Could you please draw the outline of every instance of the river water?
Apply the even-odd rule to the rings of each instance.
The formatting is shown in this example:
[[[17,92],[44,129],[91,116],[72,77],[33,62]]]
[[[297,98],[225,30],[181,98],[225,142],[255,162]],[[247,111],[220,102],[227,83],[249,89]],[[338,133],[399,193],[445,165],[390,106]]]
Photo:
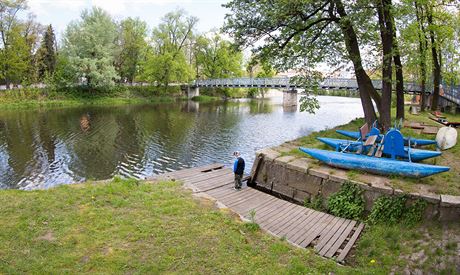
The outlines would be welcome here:
[[[315,131],[346,123],[355,118],[363,115],[359,99],[323,96],[318,97],[321,107],[315,115],[284,108],[282,104],[282,93],[275,96],[262,100],[239,100],[215,103],[203,103],[187,102],[117,106],[113,107],[85,107],[21,110],[0,110],[0,188],[31,189],[49,188],[57,185],[92,180],[106,179],[117,175],[140,178],[167,171],[218,162],[230,165],[232,161],[232,152],[238,150],[246,160],[247,165],[246,172],[249,172],[257,150],[265,147],[277,145]]]

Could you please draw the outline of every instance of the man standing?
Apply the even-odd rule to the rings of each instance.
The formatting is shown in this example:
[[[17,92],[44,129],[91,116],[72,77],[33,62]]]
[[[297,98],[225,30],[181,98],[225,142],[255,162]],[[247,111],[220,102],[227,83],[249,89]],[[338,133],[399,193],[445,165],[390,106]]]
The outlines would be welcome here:
[[[244,171],[245,166],[245,162],[244,160],[241,156],[239,152],[234,152],[233,155],[236,159],[235,159],[233,167],[233,171],[235,175],[235,185],[234,189],[236,190],[240,190],[242,186],[242,179]]]

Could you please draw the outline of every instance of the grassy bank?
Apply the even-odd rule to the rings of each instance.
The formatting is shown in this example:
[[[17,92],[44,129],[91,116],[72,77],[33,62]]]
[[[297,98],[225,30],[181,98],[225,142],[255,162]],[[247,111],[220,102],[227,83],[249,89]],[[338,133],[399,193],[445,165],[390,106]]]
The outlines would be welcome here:
[[[276,239],[252,226],[242,222],[229,212],[216,209],[210,201],[194,198],[176,182],[164,182],[156,184],[117,179],[110,183],[67,185],[48,190],[32,191],[2,190],[0,197],[0,273],[139,273],[262,274],[325,274],[384,273],[409,269],[433,270],[435,261],[446,263],[446,270],[454,268],[451,255],[457,248],[454,238],[447,243],[439,242],[441,229],[433,224],[426,229],[408,229],[400,225],[393,227],[374,226],[367,230],[359,243],[357,253],[350,259],[354,267],[339,266],[333,261],[316,256],[312,250],[296,248],[282,240]],[[432,257],[424,266],[415,259],[410,260],[411,253],[426,248]],[[439,251],[439,246],[430,246],[431,240],[448,248]],[[428,233],[430,238],[417,245]]]
[[[161,102],[171,102],[185,98],[181,94],[180,87],[170,87],[166,90],[158,87],[148,86],[136,86],[132,87],[124,86],[118,86],[111,89],[94,90],[90,90],[82,88],[76,88],[57,90],[24,88],[26,89],[0,91],[0,107],[4,109],[17,109],[33,107],[66,107],[88,105],[114,105]]]
[[[438,165],[442,165],[451,167],[450,171],[443,173],[420,179],[416,179],[393,176],[389,177],[391,183],[393,187],[401,189],[407,192],[417,192],[420,190],[429,191],[440,194],[445,194],[460,195],[460,145],[459,143],[454,147],[442,152],[441,156],[423,161],[423,163]],[[364,119],[356,119],[347,124],[339,126],[334,128],[316,132],[291,142],[298,146],[324,149],[328,150],[332,150],[331,148],[317,140],[317,137],[325,137],[347,139],[347,138],[335,132],[336,129],[342,129],[346,130],[357,131],[364,123]],[[412,122],[423,122],[430,125],[441,127],[441,125],[428,118],[429,112],[422,113],[418,115],[413,115],[406,111],[406,120]],[[400,131],[406,136],[425,139],[435,139],[435,135],[431,135],[421,134],[410,128],[404,128]],[[348,171],[349,178],[353,180],[359,180],[364,173],[357,171]],[[309,157],[298,150],[294,149],[284,154],[289,155],[294,155],[300,157]],[[448,119],[455,121],[460,121],[460,115],[447,114]],[[423,149],[436,150],[436,145],[422,147]],[[320,161],[314,161],[319,165]]]

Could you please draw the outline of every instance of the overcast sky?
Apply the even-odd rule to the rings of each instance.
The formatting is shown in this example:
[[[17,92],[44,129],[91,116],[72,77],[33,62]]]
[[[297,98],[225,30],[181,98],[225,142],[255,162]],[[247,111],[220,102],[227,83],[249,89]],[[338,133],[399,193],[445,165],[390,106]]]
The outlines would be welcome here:
[[[128,17],[138,17],[147,22],[150,28],[157,26],[160,20],[165,14],[178,8],[182,8],[189,14],[200,18],[197,26],[198,32],[206,32],[214,28],[219,28],[223,25],[226,9],[221,6],[227,0],[28,0],[29,11],[36,15],[37,21],[45,25],[52,24],[59,36],[60,36],[69,22],[79,18],[82,10],[96,6],[100,7],[107,11],[116,19],[122,19]]]

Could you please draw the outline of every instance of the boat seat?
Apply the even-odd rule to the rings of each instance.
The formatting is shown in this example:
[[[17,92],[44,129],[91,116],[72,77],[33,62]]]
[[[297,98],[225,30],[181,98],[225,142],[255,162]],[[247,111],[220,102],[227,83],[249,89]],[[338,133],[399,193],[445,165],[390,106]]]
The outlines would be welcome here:
[[[407,156],[407,152],[404,149],[404,140],[403,136],[399,130],[395,129],[390,129],[387,133],[384,138],[383,145],[384,145],[383,150],[383,154],[385,154],[390,155],[392,159],[397,159],[395,158],[399,157],[403,158]]]
[[[377,140],[378,136],[379,135],[371,135],[373,136],[369,136],[366,140],[364,144],[364,146],[367,146],[374,145]]]
[[[360,133],[361,139],[363,142],[366,138],[370,130],[368,125],[366,122],[364,125],[360,127],[359,131]]]

